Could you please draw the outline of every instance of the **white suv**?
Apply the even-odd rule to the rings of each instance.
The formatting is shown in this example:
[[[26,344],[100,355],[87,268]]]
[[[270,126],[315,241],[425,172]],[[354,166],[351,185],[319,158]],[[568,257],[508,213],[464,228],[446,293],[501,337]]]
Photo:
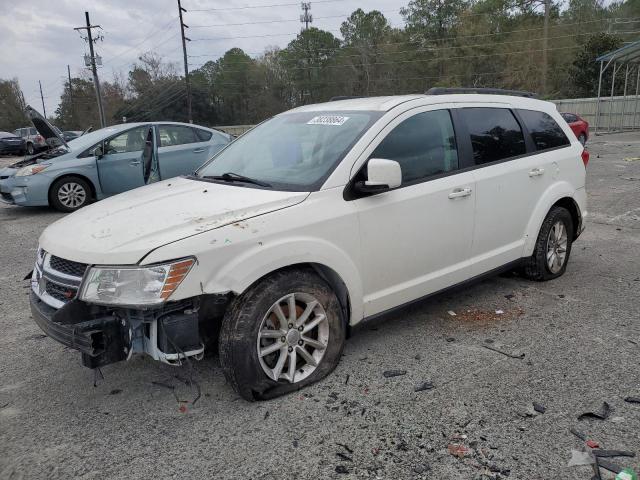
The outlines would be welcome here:
[[[340,359],[349,327],[458,284],[506,269],[521,267],[527,278],[549,280],[564,274],[573,242],[582,231],[586,214],[585,169],[589,156],[551,103],[516,95],[440,94],[351,99],[306,106],[278,115],[239,138],[191,176],[172,179],[130,191],[85,208],[49,226],[42,234],[32,281],[31,305],[34,319],[49,336],[82,352],[84,365],[94,368],[129,358],[134,353],[145,353],[164,363],[179,364],[187,358],[200,359],[209,341],[218,338],[221,364],[228,380],[241,396],[250,400],[271,398],[313,383],[331,372]]]

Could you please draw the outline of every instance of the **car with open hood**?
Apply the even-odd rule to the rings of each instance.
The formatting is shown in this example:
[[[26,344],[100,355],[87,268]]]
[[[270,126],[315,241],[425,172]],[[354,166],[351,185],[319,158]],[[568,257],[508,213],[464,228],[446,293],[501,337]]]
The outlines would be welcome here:
[[[33,108],[27,106],[27,114],[48,146],[47,150],[0,170],[0,199],[6,203],[24,206],[51,206],[61,211],[68,212],[78,210],[92,201],[98,200],[157,181],[193,172],[231,141],[231,137],[225,133],[195,125],[173,122],[149,122],[120,124],[93,131],[66,142],[61,133]]]
[[[217,340],[220,360],[227,382],[246,400],[266,399],[297,390],[324,377],[338,365],[350,327],[447,289],[507,269],[520,268],[527,277],[539,281],[560,277],[566,270],[572,245],[583,230],[586,211],[585,177],[588,155],[552,104],[512,93],[508,95],[455,93],[350,99],[300,107],[269,119],[234,141],[192,175],[162,181],[93,204],[52,224],[42,232],[31,279],[31,311],[34,319],[49,336],[82,353],[83,365],[96,369],[141,353],[172,366],[199,359]]]

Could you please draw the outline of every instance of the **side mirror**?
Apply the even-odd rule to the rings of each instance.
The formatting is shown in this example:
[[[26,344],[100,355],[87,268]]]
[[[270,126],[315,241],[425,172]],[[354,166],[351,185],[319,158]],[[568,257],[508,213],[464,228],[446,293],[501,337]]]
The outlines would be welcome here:
[[[357,182],[354,186],[357,192],[371,194],[380,192],[399,187],[402,182],[402,174],[400,165],[397,161],[373,158],[367,162],[367,181]]]
[[[100,145],[96,147],[93,152],[94,156],[98,159],[102,158],[104,155],[103,147]]]

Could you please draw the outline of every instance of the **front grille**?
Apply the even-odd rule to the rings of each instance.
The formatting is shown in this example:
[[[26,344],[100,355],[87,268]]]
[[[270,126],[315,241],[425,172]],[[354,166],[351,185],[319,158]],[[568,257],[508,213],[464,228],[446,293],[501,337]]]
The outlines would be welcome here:
[[[52,297],[59,301],[65,303],[69,301],[76,296],[77,290],[73,289],[50,282],[47,282],[46,287],[46,292]]]
[[[87,267],[87,264],[72,261],[64,259],[51,255],[50,260],[50,266],[53,270],[69,275],[77,277],[83,277]]]

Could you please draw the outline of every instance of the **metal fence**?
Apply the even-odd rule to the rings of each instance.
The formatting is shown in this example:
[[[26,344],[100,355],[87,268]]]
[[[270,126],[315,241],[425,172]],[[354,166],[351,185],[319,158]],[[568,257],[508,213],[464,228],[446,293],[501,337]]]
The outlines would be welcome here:
[[[616,131],[640,129],[640,99],[635,96],[616,96],[600,98],[600,108],[598,113],[598,98],[590,98],[553,100],[551,101],[556,104],[559,111],[564,112],[576,113],[587,121],[593,129],[598,124],[598,131],[612,132]]]

